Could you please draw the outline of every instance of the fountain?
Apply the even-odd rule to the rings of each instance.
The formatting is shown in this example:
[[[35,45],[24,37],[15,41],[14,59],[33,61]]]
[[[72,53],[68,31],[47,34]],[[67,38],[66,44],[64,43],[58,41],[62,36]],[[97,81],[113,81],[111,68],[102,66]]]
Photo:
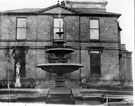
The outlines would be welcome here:
[[[70,73],[74,71],[79,69],[79,68],[83,67],[83,65],[75,63],[64,63],[63,60],[64,56],[73,52],[75,51],[69,47],[65,46],[64,45],[65,41],[61,39],[59,40],[54,41],[55,45],[56,46],[52,45],[54,46],[49,46],[49,47],[46,51],[47,53],[54,54],[57,58],[57,60],[58,58],[57,63],[54,63],[40,64],[36,66],[48,72],[57,74],[57,79],[55,81],[55,87],[50,89],[48,93],[46,103],[57,104],[75,104],[75,101],[72,94],[72,90],[69,88],[65,86],[65,80],[63,76],[63,74],[68,73]],[[55,34],[58,34],[60,37],[62,33],[63,35],[63,32],[58,32]]]

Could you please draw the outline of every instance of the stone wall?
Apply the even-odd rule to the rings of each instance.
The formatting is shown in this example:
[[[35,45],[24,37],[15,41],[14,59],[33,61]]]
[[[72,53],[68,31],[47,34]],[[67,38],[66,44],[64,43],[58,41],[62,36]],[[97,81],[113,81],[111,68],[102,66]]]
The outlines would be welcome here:
[[[102,74],[102,79],[105,80],[118,80],[119,78],[119,57],[118,59],[119,54],[117,50],[104,50],[101,55],[101,68],[102,72],[101,70]]]
[[[61,3],[67,7],[74,8],[90,8],[95,10],[95,11],[99,10],[97,11],[105,11],[106,10],[106,6],[108,2],[106,1],[101,0],[103,1],[100,0],[88,0],[90,1],[86,0],[81,1],[77,0],[79,1],[75,0],[77,1],[71,0],[72,1],[67,0],[63,0]]]
[[[117,18],[109,17],[83,17],[83,15],[80,19],[81,26],[80,24],[81,31],[80,29],[81,37],[81,41],[89,41],[89,34],[90,36],[89,31],[89,19],[93,18],[98,19],[99,19],[100,24],[99,28],[100,32],[99,31],[100,35],[100,41],[111,42],[111,43],[115,42],[118,43],[118,36],[117,32],[118,34],[117,27]]]
[[[73,40],[71,41],[75,40],[79,40],[79,17],[77,16],[69,16],[65,17],[64,21],[65,19],[65,32],[66,40]]]
[[[70,78],[73,79],[79,80],[81,76],[81,78],[88,78],[90,73],[90,57],[88,51],[88,47],[96,47],[96,46],[104,48],[101,54],[101,72],[102,74],[101,79],[111,80],[115,79],[119,79],[119,53],[118,48],[119,50],[118,44],[119,44],[118,40],[117,23],[117,18],[109,17],[85,17],[83,16],[79,18],[79,16],[66,16],[64,17],[65,37],[66,35],[65,40],[67,40],[66,46],[71,46],[74,50],[75,48],[75,52],[70,55],[71,57],[70,62],[79,63],[83,64],[85,66],[80,70],[78,70],[72,73],[71,72]],[[0,40],[3,42],[0,42],[2,48],[4,49],[0,49],[0,64],[0,73],[1,71],[0,78],[3,79],[6,75],[6,65],[5,65],[7,61],[5,55],[5,48],[7,47],[11,47],[10,50],[11,61],[10,66],[11,64],[11,68],[14,72],[14,60],[12,57],[12,46],[28,46],[29,48],[26,54],[26,78],[42,79],[47,80],[48,78],[48,74],[44,71],[40,69],[35,67],[37,64],[42,63],[46,63],[48,62],[47,57],[44,47],[52,44],[53,33],[52,29],[53,23],[53,17],[45,15],[31,16],[24,15],[22,16],[15,16],[13,15],[9,16],[3,15],[5,16],[0,16],[1,21],[0,22]],[[27,17],[27,40],[25,41],[18,42],[15,40],[16,36],[16,17]],[[91,42],[89,39],[89,19],[92,18],[98,18],[100,22],[100,42]],[[81,75],[80,74],[81,71]]]
[[[122,50],[121,49],[120,56],[120,71],[121,75],[120,73],[122,84],[126,85],[130,85],[128,84],[132,85],[132,80],[133,82],[132,77],[133,79],[132,72],[132,60],[131,56],[132,58],[132,53],[126,50],[125,48],[125,45],[122,45],[121,46]],[[123,48],[122,46],[123,46],[124,46]]]

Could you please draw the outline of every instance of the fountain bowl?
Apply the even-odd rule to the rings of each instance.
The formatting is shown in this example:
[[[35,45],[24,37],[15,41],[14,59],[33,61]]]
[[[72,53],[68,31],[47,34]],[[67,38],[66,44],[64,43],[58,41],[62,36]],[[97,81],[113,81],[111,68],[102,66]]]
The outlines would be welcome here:
[[[83,67],[83,65],[75,63],[49,63],[45,64],[39,64],[35,67],[38,67],[44,70],[45,71],[52,73],[60,74],[69,73],[79,69],[79,68]]]
[[[55,54],[57,58],[58,57],[63,57],[67,54],[74,52],[74,50],[70,48],[64,48],[60,47],[58,48],[51,48],[46,50],[46,52]]]

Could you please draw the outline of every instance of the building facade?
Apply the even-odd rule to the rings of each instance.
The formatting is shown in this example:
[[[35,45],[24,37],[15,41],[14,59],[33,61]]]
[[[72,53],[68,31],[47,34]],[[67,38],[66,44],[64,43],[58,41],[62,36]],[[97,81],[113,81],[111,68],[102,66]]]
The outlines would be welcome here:
[[[39,9],[22,9],[6,11],[0,13],[0,76],[0,80],[6,80],[14,82],[16,74],[16,64],[19,62],[21,66],[20,71],[21,82],[26,82],[31,79],[35,80],[37,85],[46,82],[53,81],[56,77],[56,75],[44,71],[36,67],[37,64],[44,63],[57,62],[55,57],[50,54],[46,53],[46,47],[52,45],[53,45],[53,41],[57,40],[62,39],[66,42],[65,45],[71,47],[76,51],[73,53],[65,56],[65,61],[68,62],[79,63],[84,65],[84,67],[76,71],[69,74],[64,75],[66,80],[70,82],[76,82],[76,84],[80,84],[85,79],[88,84],[108,84],[112,85],[121,84],[125,84],[125,82],[132,82],[131,56],[131,52],[127,51],[120,41],[120,34],[121,28],[119,27],[118,20],[121,14],[106,12],[106,8],[107,2],[103,0],[100,2],[94,2],[92,1],[88,2],[84,2],[62,1],[62,2],[47,8]],[[59,36],[55,33],[59,31],[63,31],[65,33]]]

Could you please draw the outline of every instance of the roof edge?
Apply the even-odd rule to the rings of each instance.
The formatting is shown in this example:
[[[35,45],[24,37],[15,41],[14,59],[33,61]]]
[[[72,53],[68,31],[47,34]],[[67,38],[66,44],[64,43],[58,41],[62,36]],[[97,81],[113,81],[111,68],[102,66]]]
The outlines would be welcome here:
[[[42,14],[40,15],[44,14],[46,14],[41,12],[48,11],[50,9],[57,8],[55,7],[60,7],[66,9],[67,10],[75,13],[75,15],[84,16],[94,16],[92,15],[97,16],[102,16],[115,17],[119,18],[121,15],[122,14],[108,12],[102,13],[103,12],[99,13],[101,12],[97,13],[84,13],[80,11],[75,9],[76,8],[71,8],[64,6],[61,4],[58,3],[49,7],[37,10],[33,11],[21,11],[23,12],[16,11],[18,12],[12,11],[0,12],[0,15],[38,15]]]
[[[35,13],[35,12],[27,12],[25,13],[25,12],[22,12],[20,13],[20,12],[0,13],[0,15],[53,15],[53,13],[50,14],[48,13]],[[121,16],[121,14],[115,14],[113,13],[113,14],[100,14],[100,13],[89,13],[88,15],[87,13],[79,13],[79,14],[76,14],[76,15],[78,15],[78,16],[106,16],[106,17],[116,17],[119,18]],[[63,14],[63,15],[65,15]],[[55,15],[55,14],[54,14]],[[75,15],[75,14],[74,15]]]
[[[63,8],[69,11],[73,12],[77,14],[80,14],[80,12],[68,7],[62,5],[58,3],[56,4],[46,8],[41,9],[41,10],[36,11],[34,12],[38,14],[39,12],[39,14],[43,12],[43,11],[47,11],[54,8],[59,7]]]
[[[84,14],[81,14],[81,16],[103,16],[112,17],[116,17],[118,18],[122,15],[120,14],[114,14],[116,13],[109,14],[105,14],[95,13],[91,13],[87,14],[88,13]]]

